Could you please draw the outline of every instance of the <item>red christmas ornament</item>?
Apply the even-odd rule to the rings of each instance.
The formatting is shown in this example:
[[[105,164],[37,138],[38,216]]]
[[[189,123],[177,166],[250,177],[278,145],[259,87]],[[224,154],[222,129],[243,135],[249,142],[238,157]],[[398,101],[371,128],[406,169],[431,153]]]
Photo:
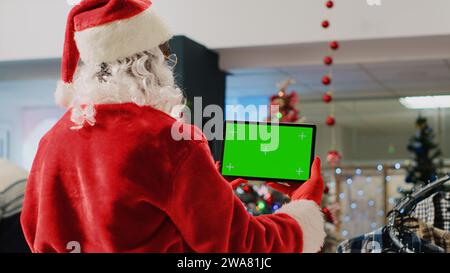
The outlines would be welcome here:
[[[326,120],[326,124],[329,126],[334,126],[336,123],[336,121],[334,117],[332,116],[328,116]]]
[[[331,25],[330,24],[328,20],[324,20],[322,23],[322,27],[325,28],[327,28]]]
[[[330,0],[331,1],[327,1],[326,3],[326,7],[331,9],[332,8],[334,7],[334,2]]]
[[[334,50],[338,50],[339,48],[339,43],[336,41],[332,41],[331,43],[330,41],[330,45],[329,43],[331,49]]]
[[[324,85],[330,85],[332,80],[331,81],[331,77],[327,75],[325,75],[322,79],[323,86]]]
[[[335,221],[334,217],[331,212],[329,208],[326,207],[322,209],[323,215],[324,213],[325,218],[328,223],[335,223]]]
[[[249,185],[245,185],[243,188],[244,192],[248,193],[252,191],[252,189]]]
[[[325,103],[330,103],[333,99],[332,94],[329,92],[328,92],[322,96],[324,97],[322,98]]]
[[[326,56],[324,59],[324,64],[328,66],[332,65],[333,63],[333,58],[330,56]]]
[[[333,151],[329,151],[327,155],[327,160],[328,164],[332,165],[336,165],[340,163],[342,157],[340,153],[338,151],[334,150]]]

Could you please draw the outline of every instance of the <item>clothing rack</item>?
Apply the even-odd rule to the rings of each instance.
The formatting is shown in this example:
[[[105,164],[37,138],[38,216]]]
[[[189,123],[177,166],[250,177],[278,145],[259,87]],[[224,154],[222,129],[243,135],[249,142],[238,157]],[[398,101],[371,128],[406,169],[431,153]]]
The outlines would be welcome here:
[[[392,242],[400,251],[400,253],[414,253],[414,250],[409,249],[397,236],[401,233],[396,226],[395,222],[398,217],[403,217],[408,214],[414,209],[416,204],[425,199],[429,197],[434,193],[436,189],[442,186],[450,180],[450,173],[444,177],[436,181],[425,186],[419,190],[401,200],[397,206],[389,213],[388,218],[388,223],[387,227],[389,236]]]

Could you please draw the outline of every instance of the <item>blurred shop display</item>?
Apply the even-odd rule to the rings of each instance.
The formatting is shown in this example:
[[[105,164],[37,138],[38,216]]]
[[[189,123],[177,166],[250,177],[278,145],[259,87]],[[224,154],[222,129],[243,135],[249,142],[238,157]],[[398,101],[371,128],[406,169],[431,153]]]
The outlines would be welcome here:
[[[22,207],[25,189],[28,173],[24,170],[16,166],[5,159],[0,159],[0,253],[25,253],[30,251],[25,241],[20,223],[20,215]]]
[[[9,134],[10,136],[9,131],[10,130],[4,129],[0,127],[0,158],[9,158]]]
[[[405,179],[406,183],[414,184],[413,190],[421,187],[435,180],[436,180],[437,176],[443,174],[439,170],[443,168],[442,152],[438,144],[435,139],[436,138],[436,134],[431,126],[429,126],[427,119],[424,117],[419,116],[416,122],[416,132],[409,141],[407,148],[410,152],[414,154],[414,160],[408,167],[408,172]],[[402,194],[407,195],[411,194],[412,190],[399,189]]]
[[[450,252],[450,192],[442,190],[442,186],[446,183],[450,181],[450,177],[447,175],[436,181],[431,183],[410,195],[406,197],[388,213],[387,217],[388,221],[386,225],[366,234],[358,236],[343,242],[338,246],[338,253],[446,253]]]

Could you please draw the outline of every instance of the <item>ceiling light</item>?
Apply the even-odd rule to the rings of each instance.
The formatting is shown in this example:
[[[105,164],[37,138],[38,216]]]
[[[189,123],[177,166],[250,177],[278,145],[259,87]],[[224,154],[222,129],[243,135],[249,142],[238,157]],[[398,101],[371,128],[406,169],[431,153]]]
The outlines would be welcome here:
[[[446,108],[450,108],[450,95],[444,95],[440,96],[422,96],[408,97],[404,97],[399,99],[400,103],[407,108],[412,109],[425,109]]]

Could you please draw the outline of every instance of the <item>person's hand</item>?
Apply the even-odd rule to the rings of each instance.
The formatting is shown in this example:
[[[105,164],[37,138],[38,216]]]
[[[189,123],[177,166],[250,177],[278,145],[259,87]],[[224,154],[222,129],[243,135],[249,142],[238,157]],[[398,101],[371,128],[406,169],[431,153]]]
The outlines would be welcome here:
[[[229,180],[231,187],[232,185],[233,190],[236,190],[239,186],[243,184],[247,184],[248,182],[248,180],[240,178],[232,180],[230,179],[225,178],[228,182]],[[220,172],[221,163],[220,161],[216,161],[215,163],[216,169]]]
[[[297,183],[287,183],[287,185],[280,184],[272,182],[268,182],[268,185],[274,189],[288,195],[292,200],[310,200],[321,206],[321,202],[324,190],[324,182],[321,173],[321,160],[317,156],[313,163],[311,170],[311,178],[307,181],[301,185]]]
[[[230,183],[231,187],[232,185],[233,190],[236,190],[239,186],[243,184],[247,184],[248,182],[249,181],[241,178],[237,178],[239,179],[232,180]]]

